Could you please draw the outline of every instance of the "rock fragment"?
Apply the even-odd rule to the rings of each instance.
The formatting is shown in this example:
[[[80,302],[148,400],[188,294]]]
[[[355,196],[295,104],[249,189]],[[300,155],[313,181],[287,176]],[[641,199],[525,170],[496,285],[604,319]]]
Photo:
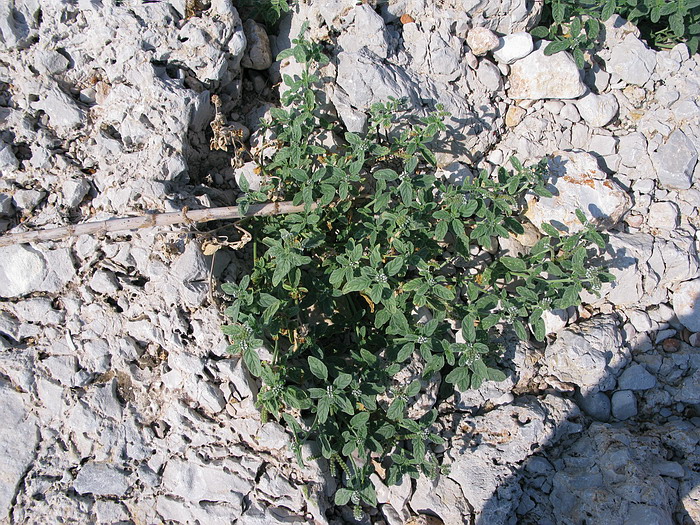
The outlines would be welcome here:
[[[512,64],[509,77],[510,85],[508,96],[513,99],[571,99],[578,98],[586,92],[586,86],[581,80],[579,71],[572,57],[566,52],[561,52],[550,56],[544,55],[544,47],[545,43],[543,40],[538,48],[528,55]]]
[[[128,476],[123,470],[111,464],[99,462],[88,462],[79,471],[73,485],[74,489],[80,494],[92,494],[98,496],[108,496],[121,497],[125,495],[130,486]]]
[[[251,19],[247,19],[243,26],[247,42],[246,49],[241,61],[242,66],[250,69],[261,70],[267,70],[272,64],[272,54],[270,46],[269,38],[263,26]]]
[[[694,279],[694,280],[683,282],[675,289],[672,302],[675,314],[680,322],[692,332],[700,332],[700,279]]]
[[[21,245],[14,245],[0,248],[0,297],[8,298],[21,296],[39,289],[47,274],[47,267],[45,259],[42,254],[32,248]]]
[[[487,28],[478,26],[480,27],[475,27],[468,32],[466,41],[473,54],[477,56],[482,56],[499,46],[499,37],[494,32]]]
[[[650,389],[656,386],[656,378],[647,371],[645,367],[637,363],[635,363],[625,369],[618,379],[618,389],[636,391]]]
[[[638,38],[632,34],[628,34],[623,41],[612,48],[611,56],[606,65],[608,72],[616,75],[629,84],[641,86],[645,84],[650,78],[656,66],[656,53],[650,49]]]
[[[693,178],[694,169],[698,159],[698,151],[690,138],[681,129],[677,129],[671,133],[667,141],[658,148],[656,152],[651,155],[652,161],[657,173],[659,182],[667,189],[677,189],[681,190],[690,188]]]
[[[25,400],[26,396],[16,391],[9,382],[0,378],[0,419],[2,423],[0,427],[0,488],[0,520],[7,518],[18,484],[33,460],[38,439],[37,419],[25,408]]]
[[[575,103],[581,117],[592,127],[602,127],[608,124],[618,112],[619,104],[616,98],[613,94],[597,95],[593,93],[588,93]]]
[[[526,32],[519,32],[499,38],[498,46],[493,53],[494,58],[500,63],[507,64],[512,64],[516,61],[525,57],[533,51],[534,47],[532,36]]]
[[[553,194],[553,198],[537,198],[533,196],[527,196],[528,209],[526,215],[534,225],[540,228],[543,222],[551,222],[568,232],[575,233],[583,228],[575,213],[578,208],[600,229],[606,229],[616,225],[632,207],[632,201],[625,191],[615,182],[607,179],[605,174],[598,166],[597,160],[590,154],[578,151],[556,151],[551,156],[548,164],[552,177],[548,188]]]
[[[559,332],[557,340],[546,348],[543,363],[547,372],[560,381],[577,385],[584,396],[595,392],[611,390],[615,385],[615,373],[623,357],[622,336],[613,318],[606,316],[599,316]]]
[[[635,394],[630,390],[621,390],[613,393],[611,401],[612,405],[612,413],[615,418],[619,420],[625,420],[637,415],[637,404]]]

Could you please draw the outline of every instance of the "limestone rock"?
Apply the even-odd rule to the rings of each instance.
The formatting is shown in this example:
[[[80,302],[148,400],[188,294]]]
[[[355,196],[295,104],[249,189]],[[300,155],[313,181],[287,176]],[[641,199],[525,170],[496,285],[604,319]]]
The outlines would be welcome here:
[[[39,436],[36,418],[25,408],[25,400],[26,396],[16,391],[8,381],[0,379],[0,417],[3,423],[0,429],[0,482],[0,519],[7,518],[18,484],[33,461]]]
[[[642,365],[635,363],[625,369],[618,379],[618,388],[625,390],[637,391],[640,390],[647,390],[656,386],[656,378],[651,374]]]
[[[485,27],[477,26],[470,30],[467,35],[466,41],[473,54],[477,56],[482,56],[499,46],[499,37],[491,30]]]
[[[658,176],[659,182],[667,189],[689,189],[693,179],[693,174],[698,158],[698,153],[697,149],[689,137],[681,129],[676,129],[671,134],[667,141],[659,147],[651,157]]]
[[[602,127],[608,124],[618,112],[619,104],[616,98],[613,94],[597,95],[593,93],[588,93],[575,103],[581,117],[592,127]]]
[[[50,125],[60,133],[65,133],[81,126],[84,118],[84,113],[82,109],[78,107],[77,103],[56,86],[53,86],[47,89],[43,97],[38,101],[33,104],[33,108],[42,110],[48,115]]]
[[[637,436],[628,430],[601,423],[594,423],[577,442],[568,448],[552,481],[552,490],[549,496],[556,523],[581,523],[594,515],[596,523],[617,523],[621,524],[646,523],[670,525],[674,522],[672,517],[676,501],[676,489],[649,466],[664,458],[664,452],[659,439],[645,436]]]
[[[503,85],[503,81],[499,68],[492,62],[483,58],[480,62],[476,74],[478,79],[486,89],[492,92],[499,91]]]
[[[679,224],[680,211],[676,203],[668,201],[663,201],[661,202],[653,202],[649,207],[649,212],[647,218],[647,225],[651,228],[667,231],[674,230]]]
[[[269,68],[273,62],[269,39],[264,27],[253,20],[249,19],[244,23],[243,27],[247,42],[246,49],[241,61],[242,66],[250,69],[261,70],[265,70]]]
[[[74,482],[73,487],[80,494],[92,494],[96,496],[110,496],[121,497],[125,495],[130,486],[127,474],[119,468],[111,464],[95,462],[89,462],[82,466]]]
[[[700,332],[700,279],[696,279],[681,283],[675,290],[673,296],[673,309],[679,321],[692,332]]]
[[[507,64],[512,64],[516,61],[525,57],[533,51],[534,47],[532,36],[526,32],[519,32],[499,38],[498,46],[493,53],[494,58],[500,63]]]
[[[622,336],[613,318],[605,316],[599,316],[559,332],[557,340],[546,348],[543,363],[545,371],[560,381],[577,385],[584,396],[598,391],[611,390],[616,385],[615,372],[620,366],[623,353],[622,346]]]
[[[354,15],[353,23],[338,36],[338,45],[345,52],[358,52],[362,47],[366,47],[371,51],[381,58],[387,58],[389,53],[390,37],[384,22],[381,17],[370,5],[364,3],[354,7],[349,13],[350,16]]]
[[[31,292],[40,289],[43,281],[47,274],[47,267],[45,259],[40,252],[23,245],[13,245],[0,248],[0,297],[17,297]]]
[[[528,209],[526,215],[535,226],[540,227],[543,222],[551,222],[569,232],[574,233],[581,230],[582,226],[575,213],[578,208],[600,229],[606,229],[615,225],[632,207],[631,199],[623,189],[614,182],[608,179],[598,166],[597,160],[590,154],[578,151],[556,151],[551,155],[548,165],[552,176],[548,188],[553,194],[553,198],[537,198],[533,196],[527,196]]]
[[[656,53],[648,48],[639,38],[632,34],[628,34],[623,41],[612,48],[611,56],[606,65],[608,72],[616,75],[629,84],[641,86],[648,81],[656,66]]]
[[[544,47],[547,43],[542,41],[539,47],[525,57],[515,62],[511,67],[509,78],[510,86],[508,96],[512,99],[576,99],[585,93],[586,88],[580,77],[579,71],[572,57],[566,52],[562,52],[549,56],[544,55]]]

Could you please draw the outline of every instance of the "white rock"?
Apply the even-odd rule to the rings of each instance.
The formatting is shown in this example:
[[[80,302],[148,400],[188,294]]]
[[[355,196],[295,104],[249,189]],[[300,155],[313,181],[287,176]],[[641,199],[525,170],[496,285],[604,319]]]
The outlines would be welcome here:
[[[656,66],[656,53],[648,48],[642,41],[632,34],[628,34],[621,44],[615,45],[612,49],[611,56],[606,65],[608,72],[616,75],[627,83],[642,86],[649,80]]]
[[[512,99],[576,99],[585,93],[586,87],[580,77],[579,71],[572,57],[566,51],[549,56],[544,55],[544,49],[546,42],[542,41],[539,47],[525,57],[512,64],[509,77],[510,85],[508,96]]]
[[[13,150],[11,145],[4,142],[0,141],[0,174],[3,173],[8,174],[19,167],[19,162],[14,154]]]
[[[256,162],[248,162],[236,169],[234,173],[235,180],[239,187],[241,187],[241,181],[244,177],[251,191],[257,191],[261,188],[263,181],[263,177],[260,169]]]
[[[283,427],[277,423],[273,422],[268,422],[262,426],[258,438],[258,443],[261,448],[268,450],[279,450],[288,446],[290,441],[290,437],[285,431]]]
[[[619,137],[619,150],[621,157],[621,163],[625,166],[631,167],[633,168],[639,165],[641,160],[647,155],[647,141],[644,135],[640,132],[635,132]]]
[[[679,217],[680,211],[676,203],[667,201],[663,201],[661,202],[654,202],[650,205],[647,217],[647,225],[652,228],[668,231],[674,230],[679,225]]]
[[[74,482],[73,487],[79,494],[92,494],[96,496],[111,496],[120,497],[124,496],[130,485],[128,477],[124,471],[111,464],[95,462],[89,462],[82,466]]]
[[[82,178],[78,179],[72,179],[67,181],[63,184],[61,189],[63,197],[63,202],[66,207],[73,208],[78,206],[89,192],[90,190],[90,184],[86,179]]]
[[[445,178],[450,184],[458,185],[462,185],[464,182],[473,178],[473,174],[469,167],[460,162],[455,162],[437,171],[436,176]]]
[[[488,90],[493,92],[502,89],[503,81],[500,71],[494,63],[486,59],[482,59],[478,67],[476,74],[479,81]]]
[[[568,319],[568,315],[566,310],[556,309],[557,310],[545,311],[542,315],[545,325],[545,334],[555,333],[566,327]]]
[[[354,20],[350,27],[342,32],[338,38],[338,44],[341,49],[346,52],[358,52],[362,47],[366,47],[371,51],[381,58],[387,58],[389,52],[390,36],[382,18],[370,5],[364,3],[354,7],[350,13],[354,15]],[[417,31],[416,28],[405,28],[405,31]],[[405,33],[404,40],[411,40]]]
[[[91,289],[100,294],[111,295],[115,294],[120,288],[118,280],[112,271],[99,270],[90,278],[89,285]]]
[[[615,357],[622,353],[622,336],[614,320],[609,317],[597,317],[573,326],[559,332],[557,340],[546,348],[543,364],[548,372],[560,381],[576,384],[580,389],[583,396],[599,391],[606,391],[612,389],[615,385],[615,370],[611,367],[615,366]]]
[[[499,38],[498,46],[493,53],[494,58],[500,63],[512,64],[516,61],[525,57],[533,51],[534,47],[532,36],[526,32],[519,32]]]
[[[0,480],[0,520],[10,519],[8,515],[20,482],[34,459],[36,445],[38,441],[37,419],[25,407],[26,395],[20,393],[7,381],[0,379],[0,419],[2,423],[0,427]]]
[[[528,206],[526,215],[534,225],[540,228],[543,222],[552,222],[572,233],[580,231],[583,227],[575,214],[576,209],[580,209],[590,221],[602,229],[613,227],[632,206],[631,200],[625,191],[614,182],[606,179],[606,175],[601,171],[595,158],[589,153],[556,151],[552,155],[548,164],[552,178],[547,188],[555,195],[551,198],[537,198],[531,195],[526,198]]]
[[[18,190],[15,192],[13,197],[16,207],[21,210],[27,212],[31,211],[39,204],[46,194],[44,191],[30,189],[28,190]]]
[[[470,30],[467,35],[466,41],[473,54],[477,56],[482,56],[499,46],[499,37],[494,32],[487,28],[478,26]]]
[[[630,322],[638,332],[646,332],[651,330],[653,326],[651,320],[649,316],[645,311],[639,310],[631,310],[626,313]]]
[[[247,19],[243,26],[247,42],[246,50],[240,63],[244,67],[257,70],[267,70],[272,64],[273,60],[268,36],[263,26],[259,24],[252,19]]]
[[[81,126],[84,118],[84,113],[82,109],[78,107],[75,101],[56,86],[52,86],[45,89],[38,101],[31,105],[36,109],[42,110],[49,116],[49,124],[60,133],[65,133]]]
[[[700,279],[684,282],[675,288],[672,303],[675,314],[681,323],[692,332],[700,332]]]
[[[613,94],[597,95],[590,92],[576,102],[577,109],[582,118],[592,127],[602,127],[608,124],[618,112],[619,106],[617,99]]]
[[[209,501],[230,503],[237,507],[241,505],[242,494],[247,494],[253,486],[250,481],[238,475],[243,468],[231,461],[226,461],[222,464],[211,464],[205,465],[195,461],[185,461],[177,459],[169,460],[163,473],[162,484],[165,492],[191,502]]]
[[[17,297],[39,289],[47,273],[46,262],[42,254],[32,248],[21,245],[14,245],[0,248],[0,297]]]
[[[692,140],[680,129],[676,129],[651,157],[658,176],[659,182],[667,189],[689,189],[693,179],[693,174],[698,158],[698,152]]]
[[[575,104],[570,102],[566,102],[561,109],[559,115],[563,118],[571,122],[576,123],[581,119],[580,114]]]

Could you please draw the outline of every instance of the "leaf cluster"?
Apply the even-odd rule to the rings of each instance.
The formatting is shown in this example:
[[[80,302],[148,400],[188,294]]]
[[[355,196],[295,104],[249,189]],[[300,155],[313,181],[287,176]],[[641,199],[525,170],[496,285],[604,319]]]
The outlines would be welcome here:
[[[297,77],[284,76],[288,90],[263,126],[276,137],[277,150],[271,161],[259,167],[264,179],[259,191],[251,192],[242,179],[241,208],[260,201],[289,200],[305,207],[300,214],[245,218],[256,248],[252,272],[237,283],[222,286],[232,301],[225,313],[231,320],[222,330],[231,338],[230,352],[241,355],[249,371],[263,382],[257,401],[265,414],[285,421],[294,438],[294,452],[302,463],[301,447],[310,438],[318,443],[322,455],[343,479],[334,499],[338,505],[352,504],[358,514],[362,504],[376,505],[376,493],[369,476],[377,471],[389,485],[400,481],[403,476],[436,475],[442,470],[431,447],[442,444],[435,410],[414,411],[426,384],[440,375],[460,389],[478,388],[483,381],[505,379],[498,365],[498,347],[491,342],[495,325],[511,326],[522,339],[545,340],[543,312],[578,304],[581,290],[595,291],[613,276],[586,263],[595,249],[605,247],[605,241],[581,213],[585,226],[579,234],[566,235],[547,224],[547,234],[523,257],[474,258],[500,238],[525,232],[521,222],[526,193],[550,197],[545,181],[547,160],[528,167],[511,158],[512,170],[501,168],[493,174],[482,171],[455,185],[439,176],[431,144],[444,127],[442,109],[422,117],[411,116],[400,99],[373,105],[367,134],[346,133],[320,108],[317,93],[320,77],[315,68],[328,62],[320,47],[300,36],[281,57],[292,56],[305,66]],[[325,146],[318,132],[331,130],[344,139],[335,147]],[[406,367],[417,371],[409,382],[398,380]],[[459,343],[449,321],[462,323]]]
[[[252,18],[262,23],[266,24],[269,28],[273,28],[285,14],[289,12],[297,3],[297,0],[234,0],[234,4],[240,12],[243,19]]]
[[[670,47],[679,42],[686,42],[692,54],[697,52],[700,36],[700,0],[545,0],[545,8],[541,25],[532,29],[531,34],[536,37],[551,40],[545,49],[545,54],[549,55],[565,50],[571,52],[579,68],[583,69],[585,61],[585,52],[594,49],[599,43],[601,34],[601,24],[616,13],[640,27],[643,36],[656,48]]]

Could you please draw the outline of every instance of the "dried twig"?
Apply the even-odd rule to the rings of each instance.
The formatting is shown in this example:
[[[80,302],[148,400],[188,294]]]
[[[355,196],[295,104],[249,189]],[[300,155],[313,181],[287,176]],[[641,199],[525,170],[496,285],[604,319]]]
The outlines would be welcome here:
[[[55,240],[82,235],[96,235],[112,232],[126,231],[159,226],[167,226],[182,223],[201,223],[215,220],[232,219],[238,219],[245,217],[296,213],[304,210],[304,205],[295,206],[290,201],[251,205],[247,213],[242,216],[237,206],[214,208],[190,211],[186,208],[179,212],[155,213],[137,217],[117,218],[50,229],[17,233],[11,233],[0,236],[0,246],[7,246],[15,244]],[[312,210],[317,205],[312,204]]]

